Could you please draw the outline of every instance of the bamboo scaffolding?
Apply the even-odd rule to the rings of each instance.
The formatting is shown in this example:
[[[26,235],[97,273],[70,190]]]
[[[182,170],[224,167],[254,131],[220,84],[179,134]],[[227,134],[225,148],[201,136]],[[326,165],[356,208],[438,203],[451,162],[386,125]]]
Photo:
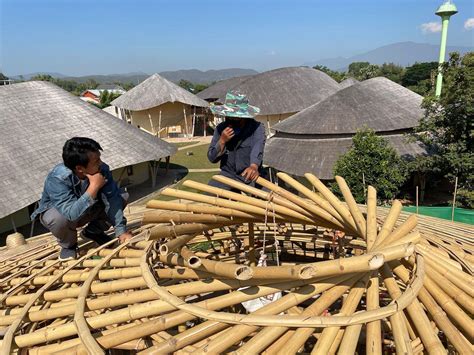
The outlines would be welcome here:
[[[307,179],[319,192],[314,192],[288,175],[280,173],[279,178],[297,190],[303,198],[261,178],[256,182],[270,191],[263,191],[221,176],[213,178],[249,195],[225,191],[194,182],[186,182],[188,186],[217,197],[165,188],[164,194],[191,201],[186,203],[151,201],[147,205],[155,210],[131,216],[134,240],[118,246],[110,244],[92,250],[90,242],[79,245],[82,257],[78,260],[59,263],[53,260],[58,249],[53,241],[2,259],[0,247],[0,267],[3,307],[0,311],[0,330],[6,334],[1,343],[1,354],[28,349],[33,354],[66,353],[103,353],[108,349],[138,350],[142,354],[205,352],[264,353],[293,353],[303,349],[312,353],[346,354],[355,352],[360,343],[361,330],[366,328],[365,352],[372,353],[394,351],[398,354],[445,353],[440,331],[446,336],[448,348],[462,354],[472,353],[472,320],[474,279],[472,275],[474,244],[471,239],[474,228],[421,216],[417,217],[402,212],[400,201],[394,201],[390,210],[376,207],[376,191],[368,186],[367,214],[364,218],[364,206],[357,205],[344,179],[335,177],[346,203],[341,202],[314,175],[306,174]],[[241,303],[269,296],[283,292],[283,297],[251,313],[237,313]],[[258,250],[267,253],[269,266],[255,266]],[[347,233],[341,239],[338,230]]]

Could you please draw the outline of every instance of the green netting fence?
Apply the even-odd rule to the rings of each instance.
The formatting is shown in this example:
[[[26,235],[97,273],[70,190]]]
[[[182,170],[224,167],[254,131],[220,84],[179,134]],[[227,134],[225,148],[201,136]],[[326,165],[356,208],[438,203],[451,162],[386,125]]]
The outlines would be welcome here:
[[[448,220],[452,220],[452,207],[434,207],[418,206],[418,214],[425,215],[435,217]],[[474,210],[468,209],[458,208],[454,208],[454,221],[474,225]],[[416,213],[416,206],[407,206],[402,209],[407,212]]]

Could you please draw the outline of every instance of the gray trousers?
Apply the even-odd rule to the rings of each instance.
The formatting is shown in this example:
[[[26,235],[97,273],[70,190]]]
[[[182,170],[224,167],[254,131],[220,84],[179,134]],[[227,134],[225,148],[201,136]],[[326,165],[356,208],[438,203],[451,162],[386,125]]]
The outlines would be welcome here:
[[[99,202],[90,207],[80,219],[76,221],[69,221],[58,211],[54,208],[49,209],[42,213],[39,218],[41,224],[51,232],[56,238],[60,246],[64,248],[69,248],[74,247],[77,243],[77,228],[87,225],[85,229],[86,234],[101,234],[110,228],[111,224],[105,212],[103,203]]]

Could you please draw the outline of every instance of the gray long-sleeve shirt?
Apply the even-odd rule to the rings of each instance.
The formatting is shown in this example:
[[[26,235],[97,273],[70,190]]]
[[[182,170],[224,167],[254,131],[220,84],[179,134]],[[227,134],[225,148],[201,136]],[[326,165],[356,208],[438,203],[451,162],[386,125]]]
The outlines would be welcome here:
[[[261,171],[265,141],[266,141],[265,130],[263,124],[252,119],[248,119],[241,132],[233,137],[230,141],[226,143],[224,150],[220,154],[220,149],[219,140],[223,130],[227,127],[227,123],[223,122],[216,127],[213,137],[208,150],[208,158],[210,162],[215,163],[220,162],[221,174],[228,177],[241,181],[245,183],[250,183],[241,176],[242,172],[252,164],[256,164]]]

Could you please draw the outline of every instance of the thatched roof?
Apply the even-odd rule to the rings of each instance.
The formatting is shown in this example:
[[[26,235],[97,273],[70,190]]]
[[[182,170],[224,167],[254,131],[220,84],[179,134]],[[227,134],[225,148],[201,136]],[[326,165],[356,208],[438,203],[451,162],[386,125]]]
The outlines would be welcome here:
[[[301,175],[309,171],[314,173],[322,179],[333,179],[333,166],[337,159],[349,149],[352,143],[352,136],[360,129],[366,127],[375,130],[379,135],[383,135],[398,152],[401,156],[410,157],[426,153],[425,147],[419,143],[410,143],[405,140],[403,134],[412,130],[423,115],[423,111],[420,107],[422,100],[421,96],[385,78],[374,78],[362,82],[358,82],[339,91],[327,98],[288,118],[274,126],[276,133],[267,143],[265,150],[264,162],[268,165],[291,174]]]
[[[291,113],[298,112],[315,103],[331,95],[339,89],[339,84],[325,73],[308,67],[287,67],[269,71],[251,76],[241,82],[233,87],[228,87],[225,82],[214,90],[213,86],[208,89],[212,92],[215,97],[217,93],[221,93],[217,101],[224,102],[226,92],[231,89],[239,91],[248,96],[250,104],[261,108],[260,115],[269,115]]]
[[[264,163],[278,170],[286,172],[293,175],[302,176],[308,172],[313,173],[321,179],[334,179],[333,168],[338,158],[349,150],[352,144],[352,137],[319,139],[315,138],[308,139],[279,137],[277,133],[277,135],[269,139],[265,147]],[[389,142],[392,147],[404,158],[409,158],[419,155],[426,154],[426,150],[421,143],[411,142],[407,142],[406,137],[402,134],[384,136]]]
[[[227,92],[230,91],[239,84],[253,76],[254,75],[247,75],[243,76],[235,77],[219,81],[202,91],[196,94],[197,96],[205,100],[223,100]],[[224,101],[220,101],[221,103]]]
[[[75,136],[86,136],[97,140],[104,149],[103,160],[113,169],[161,158],[176,153],[176,148],[164,141],[141,131],[137,128],[83,101],[51,83],[33,81],[0,87],[0,133],[1,137],[0,154],[0,219],[38,200],[41,195],[45,177],[52,167],[61,161],[62,148],[66,140]]]
[[[157,74],[154,74],[144,81],[118,98],[111,102],[112,105],[133,111],[137,111],[149,109],[163,104],[167,102],[178,102],[192,106],[207,107],[208,103],[195,95]]]
[[[339,83],[340,88],[342,89],[353,85],[354,84],[358,83],[359,81],[354,78],[350,77],[346,79]]]
[[[421,96],[402,86],[382,77],[378,77],[357,83],[344,89],[296,114],[273,127],[277,131],[298,134],[341,134],[354,133],[364,125],[378,132],[396,131],[411,128],[417,125],[419,120],[423,115],[423,111],[420,106],[422,101]]]

